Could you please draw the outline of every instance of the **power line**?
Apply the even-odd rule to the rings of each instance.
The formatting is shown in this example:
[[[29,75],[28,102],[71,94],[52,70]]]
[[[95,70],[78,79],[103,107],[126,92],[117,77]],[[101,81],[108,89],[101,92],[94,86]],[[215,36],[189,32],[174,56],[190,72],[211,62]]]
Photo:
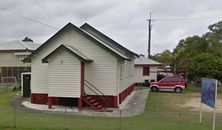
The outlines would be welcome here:
[[[222,19],[222,16],[218,16],[214,17],[195,17],[197,18],[193,17],[188,18],[190,17],[186,18],[187,17],[182,18],[158,18],[160,19],[156,18],[158,19],[153,19],[153,21],[190,21],[199,20],[203,20],[218,19]]]
[[[40,24],[49,28],[55,29],[58,30],[58,28],[52,26],[44,23],[31,18],[27,17],[16,12],[8,9],[0,6],[0,9],[4,10],[10,13],[23,18],[36,23]]]

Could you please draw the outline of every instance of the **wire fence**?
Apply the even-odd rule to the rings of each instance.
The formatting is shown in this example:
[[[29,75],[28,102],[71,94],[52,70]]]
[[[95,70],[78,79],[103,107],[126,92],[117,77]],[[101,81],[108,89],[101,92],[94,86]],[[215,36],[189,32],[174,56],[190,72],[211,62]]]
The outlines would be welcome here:
[[[171,111],[160,109],[164,111],[147,110],[139,115],[130,117],[126,117],[125,112],[121,110],[117,111],[117,117],[110,117],[88,116],[79,115],[76,113],[67,111],[67,108],[65,108],[60,112],[50,112],[33,110],[26,108],[22,106],[20,101],[16,98],[10,99],[10,103],[8,98],[12,98],[11,94],[16,94],[4,90],[6,89],[0,89],[0,93],[2,90],[6,96],[6,98],[0,100],[1,105],[0,106],[0,130],[4,129],[25,130],[212,130],[212,124],[213,114],[210,112],[203,112],[203,121],[201,125],[199,122],[199,111]],[[216,119],[216,130],[222,130],[222,114],[217,112]]]
[[[46,130],[50,129],[57,130],[212,130],[212,113],[204,113],[203,120],[202,124],[199,123],[199,112],[158,112],[146,111],[140,115],[131,117],[124,117],[124,114],[119,110],[119,117],[102,117],[82,116],[67,112],[65,108],[63,112],[42,112],[31,110],[22,109],[17,106],[11,108],[7,108],[1,107],[0,110],[0,129],[5,128],[26,129],[31,129]],[[222,119],[221,115],[218,114],[216,121],[216,129],[220,130],[222,127],[221,123]]]
[[[19,89],[19,85],[15,83],[0,83],[0,94],[2,94],[14,91]]]

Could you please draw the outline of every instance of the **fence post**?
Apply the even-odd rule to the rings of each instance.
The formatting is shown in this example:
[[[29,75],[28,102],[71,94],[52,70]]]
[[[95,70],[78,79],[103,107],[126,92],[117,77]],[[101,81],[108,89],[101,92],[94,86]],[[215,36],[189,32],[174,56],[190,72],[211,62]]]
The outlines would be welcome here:
[[[122,128],[122,112],[120,108],[119,111],[119,115],[120,113],[119,118],[119,130],[123,129]]]
[[[65,108],[65,130],[68,130],[67,125],[67,108]]]
[[[16,105],[13,105],[13,127],[16,128]]]
[[[180,130],[181,126],[181,112],[178,112],[178,119],[179,117],[178,122],[178,130]]]

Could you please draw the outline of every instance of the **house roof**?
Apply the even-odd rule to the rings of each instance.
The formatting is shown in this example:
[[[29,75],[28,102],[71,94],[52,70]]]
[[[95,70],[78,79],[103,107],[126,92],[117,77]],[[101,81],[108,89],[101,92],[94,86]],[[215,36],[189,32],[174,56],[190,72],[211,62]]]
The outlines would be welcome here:
[[[136,59],[134,63],[136,66],[142,65],[141,66],[145,65],[154,66],[159,66],[162,64],[146,57],[140,57]]]
[[[26,62],[30,62],[31,61],[31,57],[35,54],[40,50],[53,39],[58,35],[69,29],[72,29],[78,32],[85,37],[90,40],[94,43],[108,51],[110,53],[118,58],[124,59],[125,60],[129,60],[129,58],[120,53],[106,44],[100,40],[96,38],[84,30],[80,28],[77,27],[71,23],[69,23],[66,25],[60,30],[50,38],[38,48],[22,61]]]
[[[0,44],[0,51],[5,51],[20,50],[31,50],[33,51],[37,49],[40,45],[36,43],[27,41],[26,42],[18,40],[14,40],[14,41],[3,43]]]
[[[95,37],[91,34],[84,30],[83,29],[84,32],[93,38],[98,41],[104,46],[111,50],[120,56],[125,59],[130,59],[128,57],[114,49],[106,44],[106,43]]]
[[[43,64],[44,63],[48,63],[48,59],[54,54],[58,51],[62,49],[66,50],[68,52],[80,60],[86,62],[90,62],[94,61],[92,60],[85,55],[77,49],[69,45],[64,45],[62,44],[54,50],[52,52],[42,59]]]
[[[93,27],[87,23],[86,23],[84,24],[80,27],[80,28],[86,31],[89,29],[89,30],[94,32],[98,35],[105,39],[110,43],[111,43],[115,46],[119,48],[132,54],[138,57],[139,57],[139,55],[133,52],[120,44],[107,36],[103,33]],[[97,39],[100,39],[96,36],[91,33],[94,37],[97,37]],[[101,38],[100,40],[102,41]]]

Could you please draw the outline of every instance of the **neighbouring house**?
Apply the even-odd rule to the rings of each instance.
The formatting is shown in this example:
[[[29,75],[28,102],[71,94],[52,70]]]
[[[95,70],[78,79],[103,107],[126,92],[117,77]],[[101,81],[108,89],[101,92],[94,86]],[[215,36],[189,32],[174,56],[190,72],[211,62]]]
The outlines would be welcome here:
[[[4,43],[0,43],[0,83],[4,82],[5,83],[18,81],[16,82],[20,83],[20,76],[22,72],[30,72],[31,70],[31,64],[24,64],[22,61],[23,58],[27,56],[36,49],[39,45],[40,44],[37,44],[32,41],[26,40],[25,39],[21,41],[19,40],[17,40],[13,41]]]
[[[49,109],[53,107],[53,105],[62,105],[77,106],[81,110],[83,106],[87,106],[99,111],[103,109],[104,107],[117,108],[122,101],[134,90],[134,82],[133,78],[134,68],[134,60],[138,55],[129,50],[86,23],[79,28],[71,23],[69,23],[65,26],[43,44],[31,54],[23,60],[25,62],[31,64],[31,103],[40,104],[48,104]]]
[[[140,57],[136,59],[134,64],[135,64],[134,76],[135,82],[138,86],[139,85],[146,83],[149,83],[155,81],[157,81],[157,73],[158,67],[162,66],[160,65],[162,64],[146,57],[140,56]]]

